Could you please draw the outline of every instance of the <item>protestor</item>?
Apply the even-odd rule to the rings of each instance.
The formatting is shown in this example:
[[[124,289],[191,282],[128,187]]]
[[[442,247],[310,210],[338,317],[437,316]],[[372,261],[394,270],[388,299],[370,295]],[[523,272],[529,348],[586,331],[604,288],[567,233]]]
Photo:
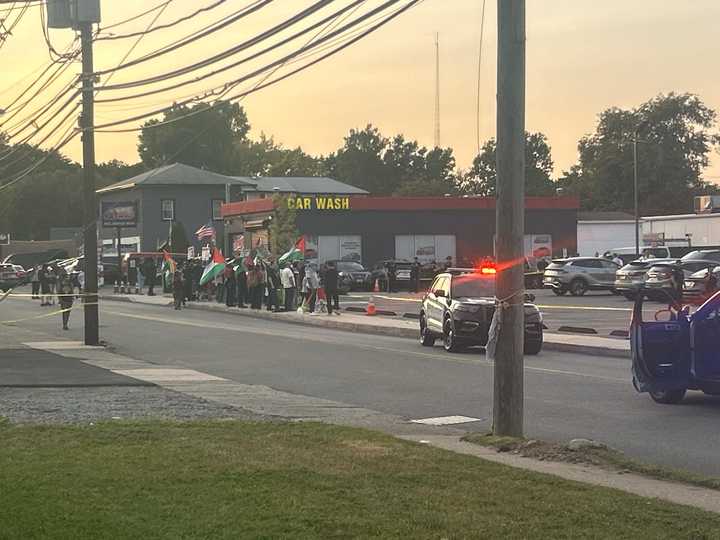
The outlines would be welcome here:
[[[39,299],[40,287],[40,266],[35,266],[32,271],[31,277],[32,291],[32,299]]]
[[[61,310],[63,330],[69,330],[68,326],[71,308],[72,308],[74,295],[74,288],[70,277],[65,269],[61,268],[58,271],[56,292],[57,292],[59,303]]]
[[[146,257],[143,264],[141,268],[145,281],[148,287],[148,296],[155,296],[154,289],[156,279],[157,269],[155,261],[152,257]]]
[[[224,272],[226,304],[227,307],[234,307],[237,303],[237,284],[234,266],[234,260],[228,259]]]
[[[41,306],[50,306],[50,295],[51,291],[49,278],[51,273],[47,264],[43,264],[39,272],[39,279],[41,290]]]
[[[175,270],[172,276],[172,288],[174,303],[174,310],[181,310],[183,303],[185,292],[185,287],[184,283],[183,274],[179,268]]]
[[[336,266],[334,262],[327,263],[323,278],[325,295],[327,300],[327,311],[328,315],[336,314],[334,315],[340,315],[338,284],[339,276]]]
[[[292,311],[295,309],[294,305],[295,299],[296,283],[295,274],[290,266],[285,265],[280,272],[281,283],[284,290],[284,307],[285,311]]]
[[[394,262],[390,262],[386,264],[387,286],[387,292],[390,293],[394,292],[395,288],[396,274],[396,268]]]
[[[320,285],[317,270],[314,264],[309,264],[306,268],[307,289],[306,296],[308,310],[311,314],[315,312],[317,297],[317,291]]]
[[[416,293],[419,292],[419,284],[420,272],[421,266],[418,257],[415,257],[413,263],[411,267],[411,271],[410,275],[412,291]]]
[[[266,281],[268,293],[267,310],[276,312],[280,311],[279,291],[282,287],[280,276],[275,263],[271,260],[270,264],[266,265]]]
[[[239,258],[236,270],[237,298],[237,307],[244,309],[246,308],[246,304],[250,304],[247,276],[247,268],[245,259]]]

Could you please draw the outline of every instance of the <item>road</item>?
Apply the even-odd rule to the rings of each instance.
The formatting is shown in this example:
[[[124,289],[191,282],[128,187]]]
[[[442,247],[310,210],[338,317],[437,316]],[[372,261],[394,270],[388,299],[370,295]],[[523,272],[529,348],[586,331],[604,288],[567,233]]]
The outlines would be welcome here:
[[[460,414],[482,420],[460,426],[468,430],[489,430],[492,400],[492,367],[480,350],[449,356],[441,348],[427,349],[408,339],[364,335],[247,318],[229,314],[189,310],[177,312],[165,307],[107,302],[101,306],[101,336],[120,354],[153,362],[188,367],[245,384],[261,384],[287,392],[325,398],[414,419]],[[720,477],[720,464],[716,449],[720,443],[720,399],[691,392],[682,406],[657,406],[645,395],[636,394],[630,384],[629,361],[621,359],[546,352],[526,360],[526,435],[560,442],[579,437],[595,438],[642,460]],[[36,318],[17,323],[17,327],[48,335],[48,339],[61,338],[82,339],[82,314],[78,308],[72,314],[70,332],[60,330],[59,316]],[[0,322],[42,316],[48,310],[30,301],[10,298],[0,304]],[[13,326],[0,326],[1,331],[13,332]]]
[[[623,297],[602,291],[587,293],[584,297],[557,296],[548,289],[527,291],[537,296],[535,301],[542,311],[546,325],[552,332],[563,326],[593,328],[600,336],[608,336],[613,330],[627,330],[633,304]],[[373,294],[362,292],[353,292],[341,298],[342,305],[364,308],[372,295],[378,308],[399,313],[419,313],[422,295],[404,292],[389,294],[385,293]],[[663,307],[657,303],[647,302],[649,310],[655,311]]]

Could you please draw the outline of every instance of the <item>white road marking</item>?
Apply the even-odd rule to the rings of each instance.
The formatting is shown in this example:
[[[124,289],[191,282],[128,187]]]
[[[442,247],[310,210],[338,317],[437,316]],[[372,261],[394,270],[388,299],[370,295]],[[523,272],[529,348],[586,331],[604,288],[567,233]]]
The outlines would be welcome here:
[[[434,426],[453,425],[481,421],[484,419],[457,415],[452,416],[438,417],[411,420],[411,423],[421,424]]]
[[[189,382],[212,381],[226,381],[226,379],[190,369],[156,368],[141,368],[139,369],[111,370],[114,373],[153,383],[166,382]]]
[[[89,346],[79,341],[53,341],[51,342],[28,342],[22,344],[31,348],[51,351],[52,350],[74,350],[89,349],[91,350],[104,349],[100,346]]]

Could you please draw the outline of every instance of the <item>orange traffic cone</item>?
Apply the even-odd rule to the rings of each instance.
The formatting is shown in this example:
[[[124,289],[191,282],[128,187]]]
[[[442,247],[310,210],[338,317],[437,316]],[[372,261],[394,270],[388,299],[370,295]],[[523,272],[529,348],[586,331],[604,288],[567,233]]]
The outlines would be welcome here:
[[[376,314],[376,308],[373,297],[371,297],[368,303],[366,310],[366,315],[369,316],[375,316]]]
[[[380,291],[379,283],[379,279],[376,279],[374,285],[373,292],[375,293],[379,293]]]

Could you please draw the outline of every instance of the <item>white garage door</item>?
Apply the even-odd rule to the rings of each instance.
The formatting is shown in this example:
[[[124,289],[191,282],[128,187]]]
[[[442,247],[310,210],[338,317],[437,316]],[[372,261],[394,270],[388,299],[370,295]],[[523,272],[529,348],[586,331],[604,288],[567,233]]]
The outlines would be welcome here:
[[[452,261],[456,261],[456,239],[454,235],[399,235],[395,237],[395,258],[400,259],[413,260],[416,256],[421,263],[440,262],[445,261],[447,257],[452,257]]]
[[[362,247],[361,236],[357,235],[349,235],[347,236],[318,236],[318,254],[319,262],[323,263],[329,260],[338,260],[362,262]]]

